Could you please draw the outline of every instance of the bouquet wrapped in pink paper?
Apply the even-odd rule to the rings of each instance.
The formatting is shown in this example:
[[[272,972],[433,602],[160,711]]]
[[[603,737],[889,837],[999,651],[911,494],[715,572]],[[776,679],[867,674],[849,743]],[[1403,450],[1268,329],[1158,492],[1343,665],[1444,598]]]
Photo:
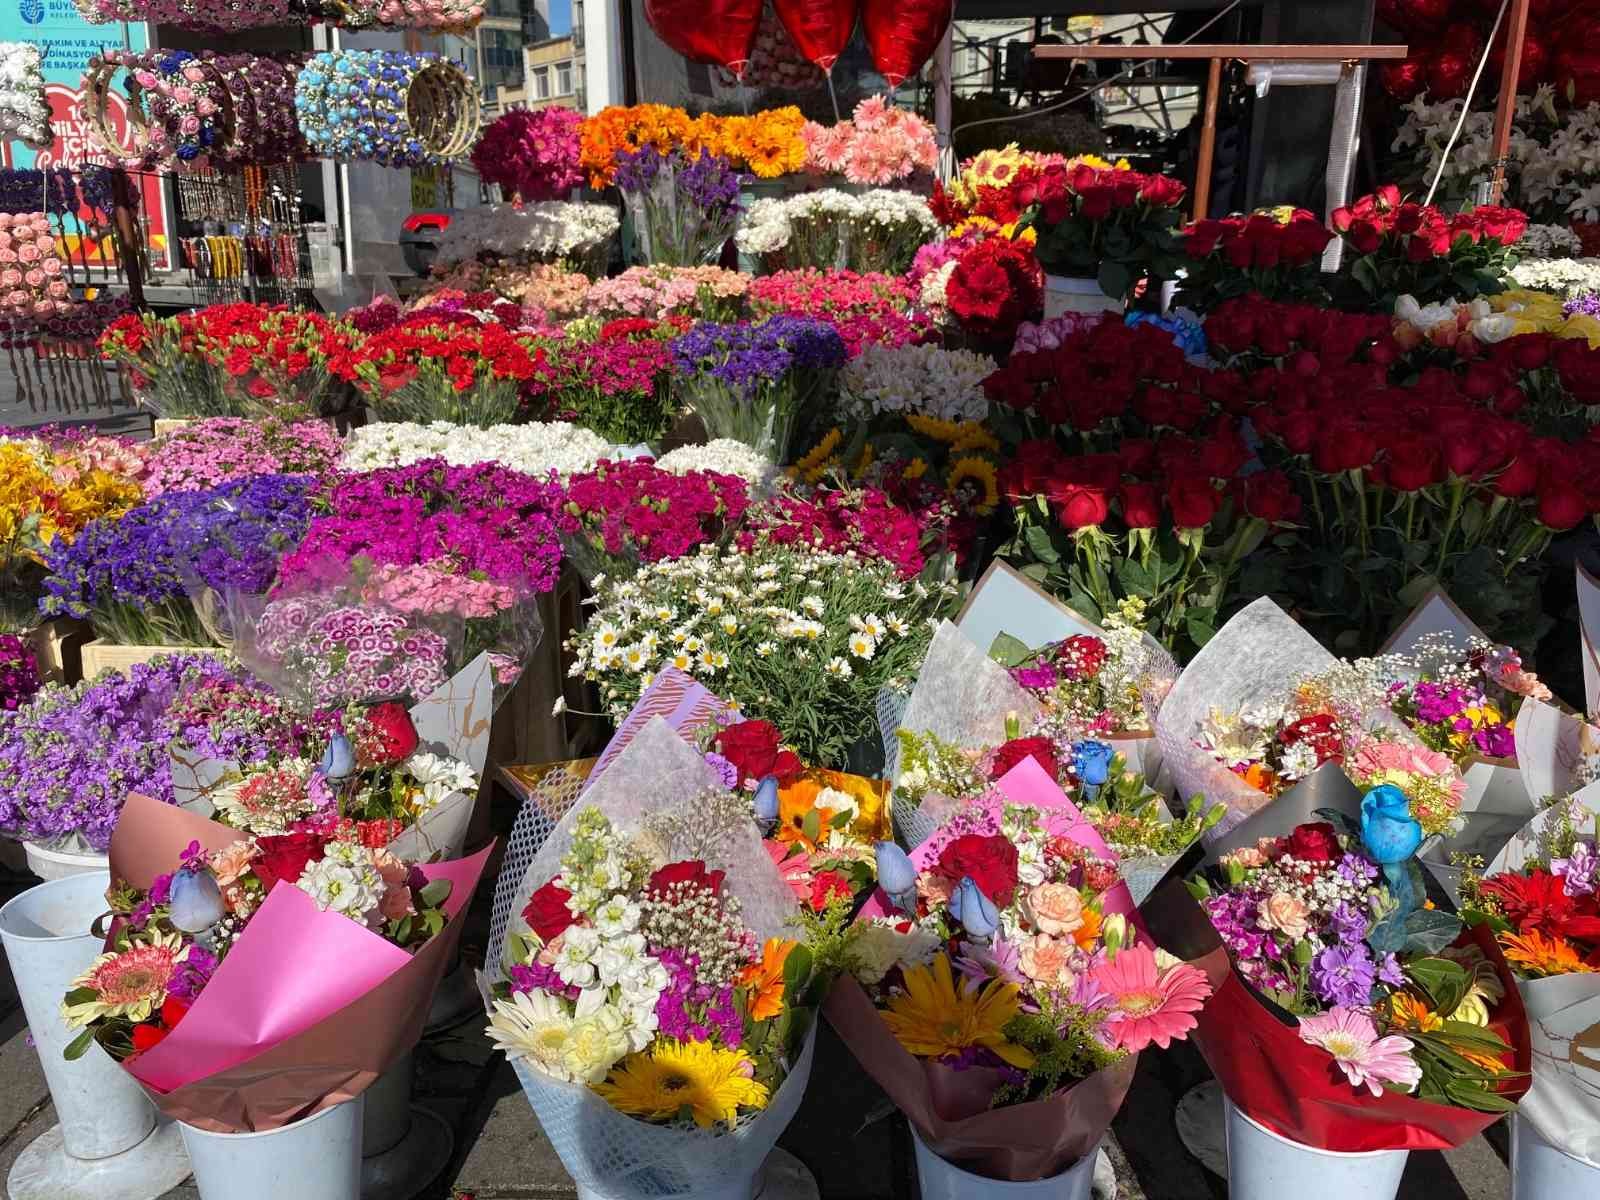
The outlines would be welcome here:
[[[67,1025],[84,1029],[68,1056],[97,1041],[130,1072],[165,1115],[217,1133],[275,1129],[359,1094],[416,1043],[436,985],[456,950],[465,913],[488,854],[420,867],[363,845],[336,822],[298,822],[286,834],[253,838],[178,808],[133,795],[124,808],[110,848],[112,923],[104,952],[65,995],[62,1012]]]
[[[1163,954],[1139,928],[1133,904],[1110,850],[1039,764],[1029,756],[908,856],[888,842],[879,846],[879,887],[852,927],[844,955],[851,976],[836,984],[823,1011],[865,1068],[905,1113],[925,1147],[972,1173],[1012,1182],[1054,1177],[1095,1151],[1131,1083],[1137,1054],[1152,1044],[1164,1048],[1191,1030],[1211,991],[1202,973]]]

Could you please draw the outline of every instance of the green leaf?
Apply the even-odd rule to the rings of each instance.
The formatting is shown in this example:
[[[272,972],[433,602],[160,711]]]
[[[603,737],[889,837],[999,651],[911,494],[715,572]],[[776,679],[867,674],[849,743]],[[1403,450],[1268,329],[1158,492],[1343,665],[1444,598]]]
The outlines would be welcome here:
[[[1033,657],[1033,650],[1024,642],[1012,635],[1001,632],[995,638],[989,649],[989,657],[1001,665],[1010,668],[1018,667]]]
[[[68,1061],[75,1061],[83,1055],[94,1040],[96,1030],[92,1025],[83,1029],[63,1050],[63,1058]]]
[[[806,813],[802,821],[802,830],[808,840],[814,843],[819,839],[821,833],[820,816],[814,808]]]
[[[1405,939],[1403,953],[1408,955],[1418,953],[1429,955],[1436,954],[1449,946],[1459,937],[1463,927],[1461,920],[1454,915],[1440,910],[1418,909],[1408,915],[1404,928]],[[1441,1011],[1453,1011],[1456,1005],[1445,1006],[1440,1004]]]
[[[1050,573],[1049,566],[1042,563],[1029,563],[1018,568],[1020,574],[1036,582],[1043,583],[1048,577]]]
[[[1156,595],[1159,585],[1155,574],[1147,570],[1135,559],[1129,558],[1117,563],[1114,572],[1125,593],[1152,600]]]
[[[96,989],[85,987],[71,989],[64,997],[64,1004],[70,1006],[94,1001],[100,995]]]
[[[1185,621],[1186,632],[1197,648],[1204,647],[1215,634],[1214,615],[1208,610],[1191,610],[1186,614]]]
[[[424,907],[432,908],[440,906],[450,896],[452,889],[452,882],[443,878],[432,880],[419,890],[418,898]]]
[[[1125,265],[1110,259],[1101,262],[1096,277],[1100,289],[1109,297],[1116,299],[1125,299],[1133,286],[1132,274]]]
[[[783,976],[786,991],[792,991],[802,985],[809,979],[814,961],[813,952],[805,945],[796,945],[789,953],[784,963]]]
[[[1054,564],[1060,561],[1060,555],[1053,543],[1049,530],[1037,525],[1029,525],[1024,532],[1024,540],[1028,550],[1038,562],[1049,564]]]

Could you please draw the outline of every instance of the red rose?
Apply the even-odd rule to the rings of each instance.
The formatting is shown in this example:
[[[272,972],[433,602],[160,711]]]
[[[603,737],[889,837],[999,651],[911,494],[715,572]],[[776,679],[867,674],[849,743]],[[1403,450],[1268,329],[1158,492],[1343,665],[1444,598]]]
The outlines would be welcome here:
[[[1308,862],[1323,862],[1336,861],[1343,856],[1334,827],[1325,821],[1296,826],[1288,839],[1287,853],[1296,860]]]
[[[1562,531],[1576,527],[1589,513],[1589,507],[1580,491],[1569,484],[1557,481],[1548,481],[1540,490],[1537,503],[1537,517],[1540,523],[1553,530]]]
[[[1140,183],[1139,197],[1154,207],[1170,207],[1180,203],[1187,189],[1182,182],[1164,175],[1145,175]]]
[[[135,1052],[141,1052],[150,1049],[161,1042],[168,1034],[169,1030],[150,1024],[138,1024],[133,1027],[131,1037]]]
[[[1124,521],[1130,529],[1157,528],[1161,523],[1161,502],[1155,485],[1147,483],[1127,483],[1122,486],[1120,499]]]
[[[1060,765],[1056,757],[1052,743],[1045,737],[1030,737],[1009,740],[995,751],[989,774],[991,780],[999,779],[1025,759],[1031,757],[1054,779],[1060,775]]]
[[[1539,468],[1536,460],[1530,454],[1520,454],[1511,460],[1493,481],[1492,486],[1497,494],[1509,498],[1521,498],[1532,494],[1537,486],[1539,478]]]
[[[1018,853],[1014,844],[1004,836],[968,834],[955,839],[943,850],[937,865],[938,873],[957,884],[963,877],[970,877],[981,891],[998,907],[1009,905],[1014,897],[1018,875]]]
[[[1329,428],[1314,444],[1312,450],[1312,463],[1317,471],[1328,474],[1364,467],[1370,463],[1377,449],[1376,441],[1369,433],[1348,425]]]
[[[675,886],[681,884],[687,885],[686,891],[708,891],[715,895],[720,893],[725,874],[722,870],[707,871],[703,860],[686,860],[665,865],[651,875],[647,890],[652,897],[659,897]]]
[[[1243,499],[1245,511],[1274,525],[1286,524],[1297,520],[1301,514],[1301,501],[1284,473],[1276,470],[1254,472],[1243,479]]]
[[[836,871],[824,870],[816,873],[812,878],[808,903],[814,911],[821,912],[834,897],[842,897],[848,899],[853,896],[853,890],[847,877]]]
[[[568,907],[570,893],[553,880],[534,892],[523,910],[523,916],[532,931],[545,943],[550,943],[576,921]]]
[[[1395,438],[1388,448],[1384,472],[1389,485],[1401,491],[1412,492],[1443,481],[1444,470],[1438,446],[1431,438],[1420,435],[1403,435]]]
[[[160,1010],[160,1018],[163,1026],[168,1030],[174,1029],[191,1007],[190,1003],[169,996],[164,1001]]]
[[[1055,497],[1058,507],[1058,518],[1062,526],[1070,531],[1102,524],[1109,514],[1109,501],[1104,491],[1094,488],[1068,484],[1061,489]]]
[[[1365,255],[1376,251],[1381,243],[1381,235],[1377,228],[1369,221],[1360,218],[1350,226],[1347,235],[1353,249],[1359,254]]]
[[[378,760],[377,765],[386,765],[400,762],[410,756],[419,746],[419,737],[407,708],[395,702],[386,702],[368,709],[365,716],[377,746]]]
[[[256,839],[259,855],[250,868],[269,892],[278,882],[283,881],[292,885],[298,881],[308,863],[322,859],[325,842],[324,837],[316,833],[301,832],[289,834],[260,836]]]
[[[780,785],[786,785],[803,770],[803,764],[793,752],[783,749],[778,729],[768,721],[744,721],[728,727],[716,736],[716,750],[739,771],[741,782],[750,779],[760,780],[770,775],[776,777]]]
[[[1053,662],[1071,681],[1096,678],[1109,655],[1104,641],[1100,637],[1079,634],[1070,636],[1057,645],[1053,654]]]
[[[1209,479],[1198,477],[1181,477],[1172,480],[1168,485],[1167,502],[1172,512],[1174,523],[1180,529],[1202,528],[1209,523],[1219,507],[1218,494]]]

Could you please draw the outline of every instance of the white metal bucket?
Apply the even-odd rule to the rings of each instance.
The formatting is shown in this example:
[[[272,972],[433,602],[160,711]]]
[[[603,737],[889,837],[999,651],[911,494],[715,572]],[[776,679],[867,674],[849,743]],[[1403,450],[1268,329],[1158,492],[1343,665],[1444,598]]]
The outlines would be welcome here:
[[[359,1200],[361,1192],[361,1147],[365,1096],[326,1109],[310,1117],[267,1132],[217,1134],[179,1123],[202,1200]]]
[[[1600,1165],[1568,1154],[1548,1142],[1524,1116],[1517,1114],[1512,1116],[1511,1165],[1513,1200],[1589,1200],[1600,1195]]]
[[[1095,313],[1102,312],[1123,312],[1125,307],[1122,301],[1106,295],[1095,278],[1062,276],[1047,274],[1045,278],[1044,315],[1047,320],[1071,312]]]
[[[106,872],[108,868],[108,857],[103,854],[45,847],[32,842],[24,841],[23,846],[29,870],[40,878],[48,881],[66,878],[87,873]],[[104,904],[89,918],[104,910]]]
[[[1394,1200],[1410,1153],[1406,1149],[1351,1153],[1321,1150],[1295,1142],[1262,1127],[1225,1099],[1229,1195],[1231,1200],[1281,1200],[1288,1195],[1298,1200]]]
[[[1009,1181],[992,1179],[972,1173],[940,1157],[927,1147],[913,1125],[911,1131],[914,1144],[921,1200],[1090,1200],[1098,1148],[1087,1154],[1065,1172],[1045,1179],[1029,1181]]]
[[[102,940],[89,931],[93,922],[106,908],[104,896],[110,878],[104,870],[91,874],[80,873],[33,887],[0,908],[0,935],[60,1124],[31,1143],[16,1160],[6,1185],[12,1200],[29,1200],[33,1197],[67,1200],[81,1193],[107,1200],[156,1197],[189,1174],[180,1142],[169,1130],[157,1131],[156,1112],[136,1082],[96,1045],[75,1061],[66,1061],[62,1051],[77,1035],[60,1020],[60,1002],[71,984],[101,952]]]

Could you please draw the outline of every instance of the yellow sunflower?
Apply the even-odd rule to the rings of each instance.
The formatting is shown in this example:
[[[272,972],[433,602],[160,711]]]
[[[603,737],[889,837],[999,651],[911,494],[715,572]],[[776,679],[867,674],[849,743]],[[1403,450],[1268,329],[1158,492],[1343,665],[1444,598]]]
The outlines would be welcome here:
[[[813,475],[826,467],[843,439],[843,433],[837,426],[827,432],[812,450],[798,460],[787,470],[790,477],[811,479]]]
[[[963,427],[962,423],[944,420],[921,413],[910,412],[905,415],[906,424],[915,432],[943,443],[954,443],[961,435]]]
[[[960,425],[961,432],[951,446],[952,452],[973,451],[999,452],[1000,446],[998,441],[979,421],[967,421]]]
[[[964,456],[951,463],[947,479],[947,490],[955,495],[964,484],[975,485],[974,511],[981,515],[992,512],[998,503],[999,497],[996,473],[993,464],[982,458],[971,456]]]
[[[1009,1042],[1002,1033],[1005,1025],[1020,1012],[1018,986],[993,979],[980,989],[977,981],[964,977],[958,982],[953,978],[949,956],[939,953],[930,967],[914,966],[904,969],[904,992],[892,996],[882,1017],[893,1035],[909,1053],[917,1057],[935,1059],[958,1055],[972,1046],[984,1046],[1018,1069],[1029,1069],[1035,1058],[1027,1049]]]
[[[766,1086],[752,1078],[754,1065],[744,1053],[703,1042],[682,1042],[662,1038],[650,1051],[630,1054],[619,1063],[605,1081],[590,1086],[617,1111],[656,1121],[667,1121],[687,1108],[698,1126],[706,1128],[720,1121],[734,1126],[742,1109],[760,1110],[766,1106],[771,1094]]]

